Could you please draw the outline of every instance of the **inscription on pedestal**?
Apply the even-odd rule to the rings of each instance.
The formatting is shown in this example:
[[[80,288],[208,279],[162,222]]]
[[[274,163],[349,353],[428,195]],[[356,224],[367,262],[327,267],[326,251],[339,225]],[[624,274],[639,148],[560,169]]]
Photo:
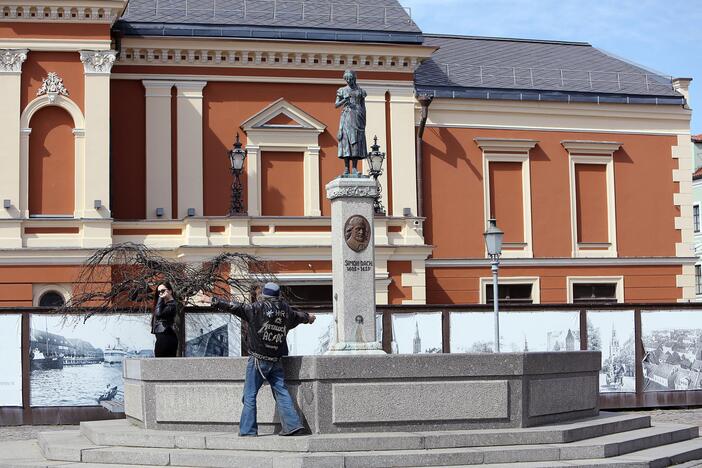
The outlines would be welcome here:
[[[345,265],[346,271],[350,272],[354,272],[359,271],[359,272],[372,271],[374,266],[373,261],[369,260],[346,260]]]

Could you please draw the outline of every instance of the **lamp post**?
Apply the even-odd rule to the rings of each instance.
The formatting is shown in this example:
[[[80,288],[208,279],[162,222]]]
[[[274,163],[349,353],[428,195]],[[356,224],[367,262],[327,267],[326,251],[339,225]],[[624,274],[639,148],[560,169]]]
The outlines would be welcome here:
[[[498,278],[499,258],[501,254],[502,242],[504,233],[496,225],[496,220],[492,218],[488,220],[488,226],[484,234],[485,241],[488,254],[491,261],[491,267],[493,278],[493,293],[494,327],[495,352],[500,352],[499,331],[499,313],[498,298],[499,294],[498,285]]]
[[[375,135],[374,139],[374,143],[371,147],[371,151],[369,152],[367,157],[370,168],[369,172],[375,181],[378,189],[374,204],[374,213],[377,215],[385,215],[386,213],[381,201],[381,197],[382,187],[377,178],[384,172],[382,167],[385,157],[385,153],[379,151],[380,147],[377,143],[378,138]]]
[[[237,216],[246,215],[246,211],[244,210],[242,198],[242,186],[240,176],[243,170],[245,160],[247,155],[247,151],[242,149],[242,145],[239,138],[239,134],[237,132],[235,142],[232,149],[228,153],[232,174],[234,178],[231,188],[231,202],[228,216]]]

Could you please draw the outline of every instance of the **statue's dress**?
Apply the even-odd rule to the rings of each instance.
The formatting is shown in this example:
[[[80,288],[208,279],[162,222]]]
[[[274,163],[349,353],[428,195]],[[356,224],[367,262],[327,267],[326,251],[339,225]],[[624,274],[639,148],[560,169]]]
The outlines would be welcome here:
[[[348,98],[340,117],[340,123],[338,135],[338,157],[341,159],[362,159],[367,157],[367,148],[365,132],[366,122],[366,113],[365,102],[366,92],[362,89],[357,87],[353,88],[347,86],[337,90],[337,103],[341,102],[345,99]]]

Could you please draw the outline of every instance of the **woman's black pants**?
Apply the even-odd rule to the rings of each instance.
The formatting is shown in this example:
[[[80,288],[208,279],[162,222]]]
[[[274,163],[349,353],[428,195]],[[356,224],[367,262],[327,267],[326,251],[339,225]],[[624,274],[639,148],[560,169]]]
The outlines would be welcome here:
[[[156,339],[155,347],[154,351],[155,357],[176,357],[178,346],[178,339],[175,333],[172,329],[167,329],[164,333],[155,333]]]

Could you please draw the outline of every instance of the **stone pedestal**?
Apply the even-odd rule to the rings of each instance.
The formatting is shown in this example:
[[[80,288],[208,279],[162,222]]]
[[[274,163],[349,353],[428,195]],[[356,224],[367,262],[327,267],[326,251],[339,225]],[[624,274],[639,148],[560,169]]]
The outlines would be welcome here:
[[[598,391],[601,356],[599,352],[580,351],[574,352],[476,354],[443,354],[302,356],[284,358],[285,380],[305,425],[314,434],[362,432],[442,431],[528,427],[595,416],[598,412]],[[156,358],[152,359],[126,359],[124,365],[125,415],[136,425],[148,429],[195,431],[236,431],[242,408],[241,402],[247,358]],[[261,390],[258,400],[258,421],[260,433],[271,433],[279,427],[272,392]]]
[[[333,308],[336,326],[336,341],[330,347],[329,354],[383,354],[381,343],[376,341],[375,306],[375,282],[373,208],[373,203],[378,192],[375,181],[366,177],[360,178],[337,178],[326,185],[327,197],[331,200],[333,295]]]

